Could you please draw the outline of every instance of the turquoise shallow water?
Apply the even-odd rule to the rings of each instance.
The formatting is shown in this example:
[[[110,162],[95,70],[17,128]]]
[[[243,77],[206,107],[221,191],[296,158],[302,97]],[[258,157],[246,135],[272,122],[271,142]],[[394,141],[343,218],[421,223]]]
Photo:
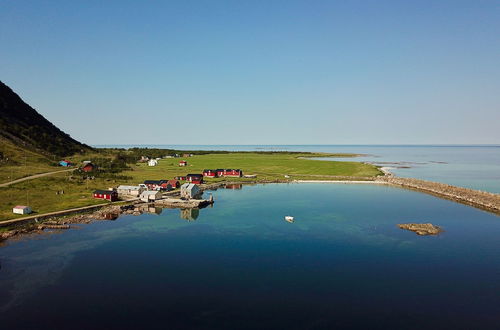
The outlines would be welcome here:
[[[38,236],[0,246],[0,323],[4,329],[110,328],[121,329],[154,328],[190,329],[195,328],[219,329],[310,328],[418,329],[425,328],[497,328],[500,321],[500,239],[500,216],[417,192],[384,186],[329,184],[270,184],[244,187],[240,190],[216,190],[216,205],[190,215],[169,209],[163,210],[160,215],[124,216],[115,221],[101,221],[57,234]],[[404,222],[429,222],[442,226],[446,232],[436,237],[422,237],[397,228],[395,224]],[[295,223],[284,222],[284,215],[295,215]]]

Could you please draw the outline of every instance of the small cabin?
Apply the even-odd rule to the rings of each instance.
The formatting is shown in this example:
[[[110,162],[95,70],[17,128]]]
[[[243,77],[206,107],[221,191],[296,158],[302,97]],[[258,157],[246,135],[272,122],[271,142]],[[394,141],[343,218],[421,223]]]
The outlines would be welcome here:
[[[203,169],[203,176],[206,177],[216,178],[217,177],[217,173],[216,170],[205,169],[204,171]]]
[[[149,202],[157,200],[161,198],[161,193],[158,191],[145,191],[140,194],[140,200],[144,202]]]
[[[186,181],[196,184],[200,184],[203,183],[203,175],[201,174],[188,174],[186,177]]]
[[[23,214],[28,214],[32,213],[32,211],[31,207],[27,206],[20,205],[13,207],[13,213],[18,214],[25,215]]]
[[[171,189],[176,189],[180,187],[180,182],[178,180],[174,179],[170,180],[169,179],[167,183],[173,188]]]
[[[195,184],[191,183],[186,183],[181,186],[181,198],[188,199],[195,198],[201,195],[201,191],[199,187]]]
[[[67,160],[61,160],[59,163],[60,166],[66,167],[70,167],[74,165],[73,163]]]
[[[224,176],[229,177],[241,177],[243,176],[243,172],[239,169],[229,169],[225,170]]]
[[[145,187],[141,186],[135,186],[119,185],[117,189],[117,193],[120,195],[125,195],[138,197],[145,189]]]
[[[118,200],[118,194],[116,190],[95,190],[93,193],[93,197],[97,199],[103,199],[108,200],[112,202]]]
[[[179,162],[179,166],[183,167],[187,166],[188,162],[187,164],[187,161],[183,160]]]
[[[167,190],[168,186],[168,181],[166,180],[145,180],[144,183],[148,188],[150,190]]]
[[[158,160],[154,159],[150,159],[148,162],[148,166],[156,166],[158,164]]]
[[[177,176],[173,179],[181,181],[185,181],[186,180],[186,176]]]
[[[85,164],[84,164],[82,168],[80,169],[84,172],[89,172],[93,171],[98,167],[90,162],[89,162]]]

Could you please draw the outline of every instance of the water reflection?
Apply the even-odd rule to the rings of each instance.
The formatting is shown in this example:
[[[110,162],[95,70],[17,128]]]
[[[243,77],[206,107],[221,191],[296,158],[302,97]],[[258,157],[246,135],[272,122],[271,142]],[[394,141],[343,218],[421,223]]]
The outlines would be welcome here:
[[[145,205],[140,205],[138,208],[139,212],[142,213],[147,213],[152,214],[159,215],[162,213],[163,209],[159,207],[155,207],[154,204],[147,204]]]
[[[232,184],[227,184],[225,185],[225,189],[239,190],[242,189],[243,185],[240,183],[230,183]]]
[[[194,221],[199,217],[200,209],[196,208],[191,208],[193,209],[180,209],[180,218],[189,221]]]

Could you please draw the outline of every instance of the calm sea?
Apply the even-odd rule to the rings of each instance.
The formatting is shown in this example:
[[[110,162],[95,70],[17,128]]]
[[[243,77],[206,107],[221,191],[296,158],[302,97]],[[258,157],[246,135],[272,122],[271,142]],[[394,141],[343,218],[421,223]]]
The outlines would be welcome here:
[[[353,159],[357,161],[364,161],[387,167],[396,175],[404,177],[412,177],[492,192],[500,193],[500,146],[451,146],[429,145],[396,145],[392,146],[384,145],[148,145],[147,147],[165,148],[183,150],[217,150],[240,151],[292,151],[365,154],[366,156]],[[131,145],[110,145],[106,147],[121,147],[125,148],[132,147]]]
[[[216,200],[214,207],[192,212],[168,209],[138,216],[124,216],[114,221],[102,221],[57,233],[22,239],[0,247],[0,323],[3,329],[338,329],[497,329],[500,322],[500,239],[500,218],[487,212],[417,192],[384,186],[333,184],[269,184],[244,187],[240,190],[218,190],[213,193]],[[397,228],[396,224],[406,222],[430,222],[443,227],[446,232],[436,237],[422,237]],[[285,215],[295,215],[295,223],[289,223],[283,219]]]

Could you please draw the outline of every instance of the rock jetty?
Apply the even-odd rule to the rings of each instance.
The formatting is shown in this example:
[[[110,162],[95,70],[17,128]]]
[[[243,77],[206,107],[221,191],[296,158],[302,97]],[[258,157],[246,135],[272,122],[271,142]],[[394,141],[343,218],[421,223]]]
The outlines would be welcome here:
[[[436,196],[441,197],[491,211],[496,213],[500,213],[500,194],[496,194],[472,189],[454,186],[442,183],[410,178],[403,178],[391,176],[378,177],[376,182],[383,182],[391,184],[432,194]]]
[[[443,231],[441,228],[430,223],[424,223],[420,224],[414,223],[408,223],[406,224],[399,224],[397,225],[399,228],[415,232],[416,234],[421,236],[432,235],[437,235]]]

